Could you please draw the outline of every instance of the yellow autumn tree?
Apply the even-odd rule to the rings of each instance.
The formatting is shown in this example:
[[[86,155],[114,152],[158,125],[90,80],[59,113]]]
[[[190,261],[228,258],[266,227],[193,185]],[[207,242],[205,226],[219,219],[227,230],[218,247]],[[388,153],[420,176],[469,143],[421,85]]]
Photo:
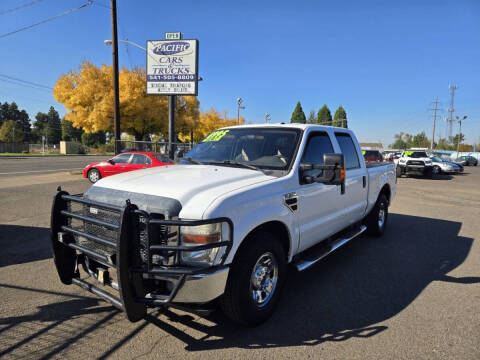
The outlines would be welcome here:
[[[53,93],[56,100],[64,105],[69,112],[65,115],[66,119],[72,122],[74,127],[83,128],[86,132],[113,131],[113,90],[112,67],[105,65],[99,67],[85,60],[80,66],[78,71],[71,71],[67,74],[62,75],[56,82]],[[134,136],[136,140],[142,140],[146,134],[165,132],[167,127],[168,115],[168,104],[166,96],[151,96],[146,94],[145,77],[145,70],[138,68],[131,70],[123,68],[119,74],[119,82],[121,131]]]
[[[194,142],[198,142],[211,132],[219,128],[229,126],[237,125],[237,119],[229,119],[226,115],[222,117],[216,110],[213,108],[205,112],[200,113],[197,121],[193,124],[193,128],[190,133],[179,133],[180,140],[185,141],[190,141],[192,135]],[[240,117],[240,124],[244,123],[243,117]]]

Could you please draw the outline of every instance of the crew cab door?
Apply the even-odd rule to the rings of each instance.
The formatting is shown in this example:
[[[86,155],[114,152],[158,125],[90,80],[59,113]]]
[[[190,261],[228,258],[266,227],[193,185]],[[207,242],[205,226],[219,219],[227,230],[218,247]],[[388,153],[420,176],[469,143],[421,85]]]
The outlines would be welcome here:
[[[342,228],[346,227],[362,219],[364,215],[367,206],[368,184],[368,176],[364,162],[361,159],[360,150],[356,145],[357,143],[348,132],[335,132],[335,136],[341,151],[344,156],[346,177],[345,182],[345,196],[339,198],[342,209],[343,215],[339,221],[343,224]]]
[[[342,229],[339,219],[341,213],[340,198],[345,195],[341,195],[340,186],[317,183],[306,184],[302,183],[302,177],[300,174],[300,184],[297,192],[298,200],[297,217],[300,233],[300,242],[299,251],[306,249]],[[323,164],[323,155],[327,153],[335,153],[334,149],[329,133],[319,131],[310,133],[302,157],[302,163]],[[312,176],[319,176],[323,170],[311,170],[303,173]]]

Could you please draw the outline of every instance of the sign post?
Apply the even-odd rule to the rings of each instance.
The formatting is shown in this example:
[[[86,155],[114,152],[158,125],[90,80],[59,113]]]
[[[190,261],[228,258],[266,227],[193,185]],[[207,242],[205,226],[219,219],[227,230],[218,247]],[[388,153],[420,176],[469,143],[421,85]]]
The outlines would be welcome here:
[[[175,150],[174,145],[176,141],[175,130],[175,115],[176,95],[198,95],[198,40],[194,39],[182,39],[181,32],[168,32],[164,34],[166,40],[151,40],[147,41],[147,63],[146,86],[147,94],[154,95],[169,95],[169,149],[168,153],[169,157],[173,159]]]

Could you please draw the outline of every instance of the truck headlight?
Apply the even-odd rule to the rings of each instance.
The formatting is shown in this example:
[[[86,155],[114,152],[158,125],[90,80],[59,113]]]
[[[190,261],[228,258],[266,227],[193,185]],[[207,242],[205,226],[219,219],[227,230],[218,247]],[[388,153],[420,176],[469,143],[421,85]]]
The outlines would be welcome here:
[[[228,239],[224,239],[222,234],[229,232],[222,228],[227,224],[219,223],[213,223],[196,226],[180,226],[180,236],[181,244],[185,246],[194,246],[205,245],[220,242]],[[190,251],[182,251],[181,253],[180,260],[182,264],[191,265],[215,265],[219,263],[226,250],[226,246],[222,246],[204,250]]]
[[[430,160],[426,160],[425,163],[425,165],[432,165],[432,161]]]

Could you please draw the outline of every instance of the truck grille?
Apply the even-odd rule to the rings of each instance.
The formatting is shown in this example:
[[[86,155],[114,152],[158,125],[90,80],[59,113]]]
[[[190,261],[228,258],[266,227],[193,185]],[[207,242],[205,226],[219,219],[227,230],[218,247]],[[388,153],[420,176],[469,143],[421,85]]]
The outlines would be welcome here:
[[[106,209],[98,208],[94,206],[70,202],[70,212],[86,216],[117,225],[120,225],[121,219],[121,214],[117,212]],[[70,217],[69,222],[69,226],[77,230],[117,243],[118,231],[109,229],[104,226],[81,221]],[[146,265],[148,254],[148,238],[147,219],[144,215],[139,215],[138,236],[138,248],[142,262]],[[167,225],[159,225],[151,228],[151,241],[150,245],[169,245],[168,237],[169,230]],[[112,256],[112,248],[98,243],[81,236],[76,236],[76,242],[81,245],[87,248],[105,255]],[[154,254],[154,259],[153,263],[160,265],[166,265],[170,262],[168,254],[160,254],[160,256]],[[152,218],[162,220],[166,218],[161,214],[151,214]],[[173,230],[170,234],[175,233]]]
[[[407,165],[417,165],[424,166],[424,162],[423,161],[413,160],[409,160],[408,162],[407,160]]]

